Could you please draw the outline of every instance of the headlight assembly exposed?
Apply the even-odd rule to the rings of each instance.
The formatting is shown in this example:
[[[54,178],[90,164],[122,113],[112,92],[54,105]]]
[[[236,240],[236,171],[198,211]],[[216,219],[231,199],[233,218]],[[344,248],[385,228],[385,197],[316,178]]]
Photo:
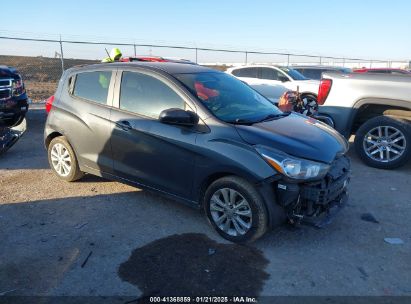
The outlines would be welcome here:
[[[325,176],[330,168],[329,165],[313,161],[297,158],[280,151],[260,146],[256,146],[256,149],[267,162],[275,169],[280,173],[292,179],[301,180],[305,180],[320,179]]]

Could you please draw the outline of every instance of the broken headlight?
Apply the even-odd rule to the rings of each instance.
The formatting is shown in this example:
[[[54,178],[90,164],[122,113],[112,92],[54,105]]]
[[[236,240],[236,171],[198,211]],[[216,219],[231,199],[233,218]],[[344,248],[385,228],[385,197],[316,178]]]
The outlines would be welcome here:
[[[330,168],[330,166],[326,164],[308,160],[294,157],[287,154],[283,152],[270,148],[262,147],[257,145],[256,149],[268,164],[272,166],[275,170],[289,178],[297,180],[305,180],[320,179],[326,175]]]

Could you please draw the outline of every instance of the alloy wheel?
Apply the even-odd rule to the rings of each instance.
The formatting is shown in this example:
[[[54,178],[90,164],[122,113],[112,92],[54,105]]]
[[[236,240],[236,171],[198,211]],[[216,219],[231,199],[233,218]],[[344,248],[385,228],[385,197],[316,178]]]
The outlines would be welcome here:
[[[244,235],[249,231],[252,226],[252,210],[247,200],[236,190],[229,188],[223,188],[216,191],[212,196],[210,200],[210,211],[212,219],[217,227],[224,232],[232,236],[239,236]]]
[[[52,148],[50,157],[54,169],[60,176],[65,177],[69,175],[71,171],[72,167],[72,161],[69,153],[66,147],[60,143],[56,143]]]
[[[376,161],[383,162],[390,162],[395,160],[402,156],[406,148],[406,139],[404,135],[401,131],[394,127],[390,126],[379,126],[372,129],[364,136],[363,143],[363,148],[367,156],[372,159]]]

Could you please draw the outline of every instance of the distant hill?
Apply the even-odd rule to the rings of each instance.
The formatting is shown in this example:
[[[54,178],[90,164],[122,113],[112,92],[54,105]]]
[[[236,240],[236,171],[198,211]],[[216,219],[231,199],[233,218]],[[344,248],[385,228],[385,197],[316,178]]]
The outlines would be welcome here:
[[[39,82],[47,81],[56,82],[59,80],[62,73],[61,61],[60,58],[37,57],[17,56],[8,56],[0,55],[0,65],[5,65],[12,66],[18,69],[24,80],[35,81],[41,81]],[[64,68],[66,69],[77,65],[92,64],[99,62],[92,60],[70,59],[64,59]]]
[[[5,65],[15,67],[23,77],[29,97],[36,102],[44,100],[53,95],[56,89],[57,85],[62,73],[61,60],[58,58],[38,57],[16,56],[10,56],[0,55],[0,65]],[[65,69],[78,65],[91,64],[97,63],[99,61],[92,60],[70,59],[64,59],[64,65]]]

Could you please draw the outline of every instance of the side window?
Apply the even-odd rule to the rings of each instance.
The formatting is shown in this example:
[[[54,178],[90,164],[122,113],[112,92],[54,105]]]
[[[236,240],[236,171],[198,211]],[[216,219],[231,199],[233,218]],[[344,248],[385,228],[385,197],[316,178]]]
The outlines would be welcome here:
[[[284,75],[281,74],[281,73],[274,69],[270,68],[260,68],[261,70],[261,77],[262,79],[273,80],[279,80],[279,77]]]
[[[102,104],[107,104],[107,98],[108,92],[112,71],[97,71],[95,72],[85,72],[77,74],[74,86],[73,95]]]
[[[159,115],[163,110],[171,108],[179,108],[184,109],[185,103],[179,95],[167,85],[155,77],[135,72],[123,72],[120,91],[120,109],[155,118],[158,118]]]
[[[258,69],[256,68],[239,68],[241,69],[237,69],[232,72],[233,75],[239,77],[245,77],[254,78],[258,78]]]

